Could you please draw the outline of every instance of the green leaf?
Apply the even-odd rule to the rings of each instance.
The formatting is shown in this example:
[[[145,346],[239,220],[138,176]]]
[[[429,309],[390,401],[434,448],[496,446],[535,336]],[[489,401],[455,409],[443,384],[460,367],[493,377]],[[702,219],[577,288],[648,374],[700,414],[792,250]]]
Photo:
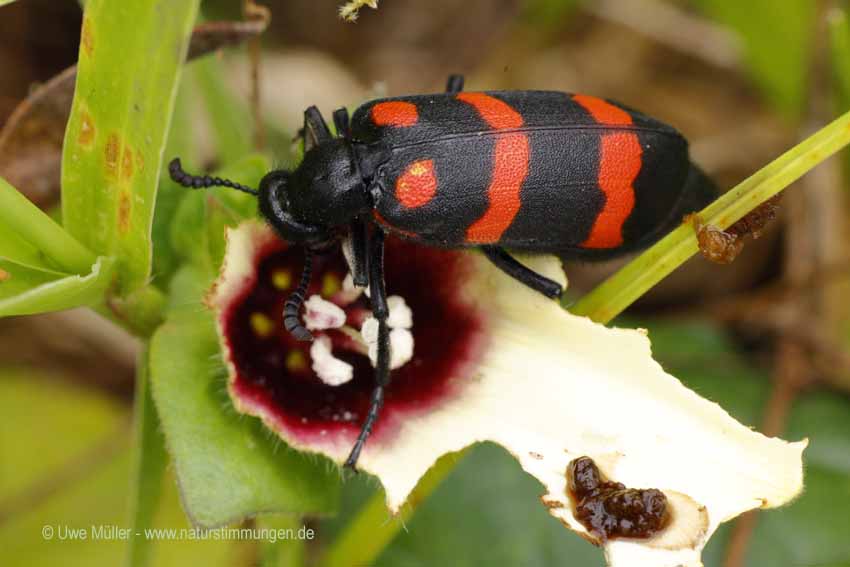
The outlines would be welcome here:
[[[828,23],[829,27],[832,65],[839,99],[839,108],[844,110],[850,107],[850,20],[845,9],[837,7],[830,12]]]
[[[169,281],[179,266],[180,256],[172,246],[170,235],[170,228],[179,205],[186,194],[186,189],[172,181],[166,168],[162,169],[160,176],[160,183],[157,195],[152,228],[153,256],[152,278],[155,285],[162,289],[166,289]],[[175,157],[180,157],[185,168],[194,171],[199,165],[199,159],[197,155],[197,148],[193,138],[194,130],[191,121],[192,99],[196,94],[189,73],[184,73],[181,79],[176,98],[172,121],[164,153],[164,161],[168,162]]]
[[[100,257],[90,268],[90,272],[86,275],[68,274],[60,274],[31,268],[7,261],[0,260],[0,317],[48,312],[82,306],[90,306],[102,302],[107,290],[113,284],[114,266],[112,259]]]
[[[838,394],[821,392],[808,395],[795,403],[783,438],[794,440],[809,438],[810,444],[806,451],[806,490],[794,503],[781,509],[760,511],[756,530],[750,543],[746,565],[847,565],[850,561],[850,544],[846,536],[850,531],[850,452],[850,400]],[[734,351],[731,341],[715,327],[704,323],[656,323],[648,324],[655,357],[670,371],[703,396],[718,402],[736,418],[751,425],[758,425],[771,386],[768,373],[753,367]],[[724,534],[717,534],[705,555],[705,564],[709,567],[722,565]]]
[[[846,537],[850,530],[850,457],[850,400],[837,394],[822,392],[808,395],[797,401],[791,413],[785,437],[793,439],[808,437],[811,445],[806,452],[806,489],[799,499],[783,510],[761,514],[747,558],[749,565],[850,565],[850,540]]]
[[[132,529],[128,545],[126,563],[128,567],[143,567],[150,564],[152,538],[137,535],[152,527],[162,490],[162,481],[167,459],[164,443],[158,419],[151,395],[149,379],[149,354],[147,346],[138,358],[134,404],[134,442],[132,448],[132,470],[130,490],[130,510],[128,526]]]
[[[0,6],[3,6],[11,3],[15,1],[16,0],[0,0]]]
[[[437,565],[466,566],[533,566],[537,567],[570,565],[592,567],[604,565],[600,551],[580,538],[547,513],[539,499],[543,487],[523,471],[515,460],[498,446],[488,443],[469,449],[446,480],[440,484],[429,498],[417,506],[416,514],[403,520],[391,517],[384,506],[376,523],[378,534],[388,525],[394,527],[394,538],[378,557],[358,555],[338,555],[321,563],[323,567],[351,565],[422,567]],[[382,503],[382,492],[371,479],[359,476],[346,483],[341,516],[325,521],[319,535],[339,541],[338,533],[344,528],[348,537],[348,523],[373,493],[371,502]],[[360,546],[371,547],[373,542],[368,534],[362,532]],[[359,553],[359,546],[349,548],[352,553]]]
[[[198,191],[184,189],[185,195],[174,216],[171,229],[172,247],[183,257],[206,272],[210,278],[215,278],[224,255],[225,239],[225,227],[235,227],[241,220],[255,216],[257,211],[257,201],[256,197],[227,188],[219,187]],[[269,170],[268,160],[263,156],[256,154],[246,157],[231,166],[215,172],[216,176],[232,179],[246,185],[257,187],[260,180]]]
[[[93,525],[121,525],[127,476],[121,460],[128,446],[123,419],[124,409],[116,399],[93,394],[93,390],[75,386],[64,376],[48,376],[30,371],[0,369],[0,412],[11,426],[0,429],[0,460],[3,464],[3,472],[0,476],[0,500],[4,505],[4,520],[0,526],[0,543],[3,565],[38,565],[42,567],[103,567],[116,564],[125,543],[119,540],[60,540],[55,530],[60,526],[89,529]],[[47,525],[54,530],[52,539],[42,537],[42,528]]]
[[[151,269],[151,226],[163,149],[176,91],[178,77],[199,0],[157,0],[146,2],[111,2],[107,0],[91,0],[87,3],[83,21],[75,96],[64,142],[62,169],[62,202],[64,223],[68,231],[97,253],[120,258],[119,268],[121,291],[128,291],[145,284]]]
[[[15,427],[0,428],[0,462],[3,466],[0,476],[0,496],[6,515],[0,523],[0,545],[3,565],[36,565],[40,567],[115,567],[125,560],[127,541],[119,537],[94,538],[92,528],[100,526],[128,529],[125,503],[127,499],[127,481],[131,471],[131,442],[127,420],[128,407],[124,401],[75,384],[71,376],[49,375],[0,367],[0,414]],[[191,527],[181,507],[173,475],[167,474],[153,528],[173,530],[175,534],[152,535],[150,544],[155,567],[179,567],[190,565],[209,567],[234,567],[233,541],[229,539],[200,539],[181,536],[179,530]],[[88,532],[85,540],[60,539],[56,534],[49,541],[41,535],[44,525],[63,526]]]
[[[224,81],[225,73],[219,57],[204,57],[192,64],[191,73],[198,83],[206,111],[212,127],[214,141],[219,159],[223,164],[228,165],[250,153],[253,149],[251,141],[252,118],[248,110],[229,90]]]
[[[297,567],[307,565],[305,558],[305,545],[312,537],[308,537],[307,529],[311,529],[315,537],[316,529],[311,526],[305,526],[303,519],[293,515],[265,515],[257,518],[257,528],[282,533],[292,533],[304,536],[291,539],[280,539],[274,542],[269,541],[261,542],[260,557],[257,567]]]
[[[220,525],[261,512],[328,513],[334,510],[338,496],[338,475],[324,460],[293,451],[282,445],[257,419],[240,416],[235,412],[227,395],[225,370],[220,360],[218,343],[211,313],[202,311],[173,314],[154,336],[151,347],[151,372],[153,395],[170,453],[173,459],[185,506],[194,523],[204,526]]]
[[[54,269],[71,273],[86,273],[95,259],[94,255],[84,247],[59,225],[3,179],[0,177],[0,257],[31,268]]]
[[[828,18],[831,51],[832,67],[836,105],[840,112],[850,108],[850,20],[846,10],[836,6],[830,13]],[[850,152],[844,151],[845,165],[845,176],[850,175]],[[845,183],[845,187],[849,184]]]
[[[810,0],[788,0],[778,3],[774,0],[750,0],[745,2],[724,0],[696,0],[696,4],[716,20],[738,32],[743,42],[746,63],[756,83],[763,91],[770,102],[789,117],[796,118],[802,111],[806,96],[808,68],[817,11],[817,3]]]

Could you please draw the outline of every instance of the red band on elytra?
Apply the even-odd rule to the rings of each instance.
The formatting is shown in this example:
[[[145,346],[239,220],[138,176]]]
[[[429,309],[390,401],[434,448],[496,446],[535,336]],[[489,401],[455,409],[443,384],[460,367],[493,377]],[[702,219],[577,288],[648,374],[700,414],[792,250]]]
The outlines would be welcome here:
[[[642,149],[636,133],[619,130],[608,133],[603,133],[601,138],[598,175],[598,184],[605,196],[605,204],[595,220],[588,237],[581,245],[582,247],[601,249],[619,247],[623,242],[623,225],[633,211],[635,203],[635,194],[634,183],[642,167]],[[585,95],[574,95],[573,100],[585,108],[598,123],[609,126],[633,126],[632,117],[624,110],[602,99]]]
[[[497,242],[512,223],[521,206],[520,191],[528,172],[530,153],[528,136],[523,132],[497,134],[494,150],[493,165],[490,184],[487,191],[489,203],[486,212],[467,229],[466,241],[479,244]],[[520,128],[524,122],[522,116],[504,101],[483,93],[459,93],[457,99],[473,106],[488,125],[497,130],[508,130]]]

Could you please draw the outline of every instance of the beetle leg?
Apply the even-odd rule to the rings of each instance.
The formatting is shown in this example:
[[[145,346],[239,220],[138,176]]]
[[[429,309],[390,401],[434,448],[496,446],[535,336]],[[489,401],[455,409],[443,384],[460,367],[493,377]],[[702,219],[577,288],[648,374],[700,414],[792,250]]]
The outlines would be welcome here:
[[[371,236],[369,244],[369,256],[368,267],[372,309],[373,315],[378,322],[377,360],[375,370],[376,381],[372,394],[368,412],[356,441],[345,463],[345,467],[354,469],[362,449],[377,419],[384,401],[384,389],[389,382],[390,376],[390,350],[389,329],[387,321],[389,313],[387,302],[383,270],[384,256],[384,234],[382,230],[376,229]]]
[[[448,77],[446,85],[446,93],[458,93],[463,90],[464,82],[464,76],[459,74],[453,74]]]
[[[563,292],[563,287],[558,283],[538,273],[523,265],[502,248],[497,246],[481,246],[480,248],[486,257],[497,267],[505,273],[518,281],[550,298],[560,298]]]
[[[368,284],[367,261],[368,246],[365,222],[359,218],[351,222],[350,231],[352,246],[352,267],[351,265],[353,284],[358,287],[366,287]]]
[[[446,93],[458,93],[463,90],[464,82],[464,76],[459,74],[453,74],[448,77],[446,88]]]
[[[332,139],[331,133],[320,112],[316,106],[311,106],[305,110],[304,117],[303,138],[304,136],[304,151],[306,152],[318,144]]]
[[[333,120],[338,136],[347,139],[351,137],[350,126],[350,120],[348,110],[344,107],[334,110],[333,116]]]

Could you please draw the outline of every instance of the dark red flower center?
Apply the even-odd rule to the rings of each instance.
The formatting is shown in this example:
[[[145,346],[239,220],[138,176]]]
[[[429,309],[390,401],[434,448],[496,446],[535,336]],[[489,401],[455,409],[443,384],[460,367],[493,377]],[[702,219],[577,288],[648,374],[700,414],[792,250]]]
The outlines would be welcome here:
[[[319,331],[332,339],[334,356],[354,366],[353,380],[338,386],[326,385],[313,370],[309,343],[299,342],[282,328],[283,304],[298,282],[303,264],[303,251],[276,240],[259,251],[255,260],[256,276],[222,313],[222,328],[236,372],[231,390],[235,396],[274,419],[277,424],[307,444],[313,437],[354,438],[367,411],[375,374],[362,345],[339,329]],[[386,391],[384,408],[373,434],[373,443],[394,430],[401,419],[429,410],[451,395],[469,379],[487,341],[484,312],[465,299],[461,287],[471,274],[470,258],[463,253],[422,247],[396,239],[388,239],[385,260],[387,295],[401,295],[413,312],[414,358],[391,373],[392,381]],[[307,296],[315,294],[342,305],[348,316],[347,326],[358,331],[369,311],[369,300],[364,294],[351,304],[339,301],[342,283],[349,269],[339,249],[314,258],[314,275]]]

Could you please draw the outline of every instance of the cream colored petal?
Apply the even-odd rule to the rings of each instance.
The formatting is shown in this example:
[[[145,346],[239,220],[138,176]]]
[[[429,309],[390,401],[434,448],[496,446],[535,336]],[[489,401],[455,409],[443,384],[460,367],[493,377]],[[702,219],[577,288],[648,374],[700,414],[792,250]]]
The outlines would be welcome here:
[[[593,458],[607,477],[632,488],[658,488],[665,492],[673,512],[671,524],[651,541],[616,540],[604,546],[609,565],[625,567],[653,567],[698,566],[703,545],[719,524],[751,508],[779,506],[793,498],[802,488],[801,454],[807,442],[790,443],[761,435],[734,420],[719,406],[698,396],[661,368],[651,357],[650,344],[645,332],[605,327],[567,313],[556,303],[510,279],[477,254],[469,254],[477,274],[463,289],[489,312],[489,346],[475,371],[460,378],[466,382],[456,396],[433,411],[401,420],[395,435],[373,439],[365,445],[358,466],[377,475],[384,485],[390,510],[397,510],[426,471],[442,455],[488,439],[502,445],[516,457],[524,469],[542,482],[547,492],[541,497],[552,515],[592,540],[573,516],[566,494],[565,470],[572,459],[585,455]],[[330,435],[307,446],[289,437],[290,444],[302,449],[324,453],[341,462],[347,457],[353,439]],[[523,260],[538,271],[563,282],[559,263],[549,256]],[[254,411],[285,438],[287,431],[270,416]],[[231,233],[231,244],[241,241]]]
[[[385,486],[389,508],[397,511],[419,479],[439,456],[487,439],[503,445],[547,488],[544,497],[552,514],[577,531],[587,532],[574,518],[566,493],[565,469],[572,459],[585,455],[592,457],[608,477],[633,488],[659,488],[665,492],[674,511],[672,524],[652,541],[615,540],[604,547],[610,565],[666,567],[700,565],[700,551],[718,524],[752,508],[778,506],[791,500],[802,488],[801,454],[807,442],[790,443],[761,435],[734,420],[720,406],[702,398],[668,374],[651,357],[650,343],[644,331],[607,328],[566,312],[560,306],[504,276],[477,256],[479,278],[469,292],[489,303],[488,310],[493,313],[491,347],[461,394],[437,410],[402,424],[397,436],[381,445],[368,443],[358,465],[377,475]],[[547,276],[564,279],[555,259],[540,257],[523,261]]]

